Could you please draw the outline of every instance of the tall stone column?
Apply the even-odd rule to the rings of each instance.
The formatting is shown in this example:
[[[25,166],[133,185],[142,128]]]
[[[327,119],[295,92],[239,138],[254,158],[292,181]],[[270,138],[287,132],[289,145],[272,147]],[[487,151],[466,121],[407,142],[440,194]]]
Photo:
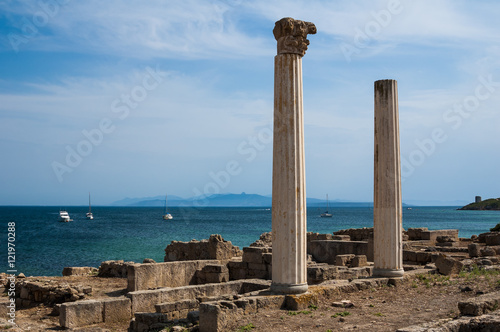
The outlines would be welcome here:
[[[388,277],[402,277],[404,273],[402,259],[402,209],[401,186],[400,152],[398,101],[397,80],[379,80],[374,83],[375,97],[375,138],[374,163],[374,275]]]
[[[272,229],[272,281],[271,290],[276,293],[293,294],[303,293],[307,291],[307,273],[306,258],[307,254],[306,241],[306,202],[304,144],[302,73],[302,59],[309,43],[306,35],[316,33],[316,27],[312,23],[295,20],[291,18],[284,18],[276,23],[273,33],[277,41],[277,55],[275,59],[274,133],[273,148]]]

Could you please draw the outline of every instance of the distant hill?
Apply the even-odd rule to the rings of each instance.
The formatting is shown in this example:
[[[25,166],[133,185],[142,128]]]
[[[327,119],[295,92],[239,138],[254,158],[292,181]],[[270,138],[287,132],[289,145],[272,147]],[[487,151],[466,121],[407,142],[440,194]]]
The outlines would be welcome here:
[[[168,196],[168,207],[179,206],[222,207],[272,207],[272,197],[255,194],[249,194],[243,193],[239,194],[216,194],[208,196],[198,196],[185,199],[177,196],[171,195]],[[127,206],[146,207],[165,206],[165,196],[154,196],[156,197],[132,198],[126,198],[112,203],[113,206]],[[371,207],[374,203],[366,202],[346,202],[335,200],[329,202],[330,207]],[[312,207],[326,207],[326,200],[311,198],[307,198],[307,206]]]
[[[161,196],[148,197],[136,198],[128,198],[128,197],[118,201],[111,203],[112,206],[141,206],[140,204],[147,201],[155,203],[152,205],[144,205],[147,206],[163,206],[165,202],[165,196],[163,195]],[[168,195],[168,201],[183,200],[183,198],[178,196],[172,195]]]
[[[484,200],[480,202],[476,203],[471,203],[459,209],[460,210],[500,210],[500,198],[492,198],[490,199]]]

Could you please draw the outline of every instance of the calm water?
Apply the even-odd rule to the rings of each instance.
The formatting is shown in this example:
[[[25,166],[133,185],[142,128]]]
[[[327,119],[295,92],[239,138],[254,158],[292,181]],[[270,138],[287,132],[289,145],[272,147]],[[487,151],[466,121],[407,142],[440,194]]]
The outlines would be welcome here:
[[[260,234],[271,230],[271,210],[263,208],[170,208],[175,220],[165,221],[161,220],[163,208],[154,208],[100,207],[93,207],[94,221],[85,220],[86,207],[68,207],[67,210],[74,221],[67,223],[58,222],[58,207],[0,207],[0,218],[2,227],[0,243],[7,243],[7,223],[14,221],[16,225],[16,269],[28,275],[60,275],[64,266],[99,266],[101,261],[121,259],[128,261],[142,262],[143,258],[152,258],[157,261],[163,261],[165,247],[173,240],[188,241],[192,239],[206,239],[212,234],[219,234],[241,248],[247,246],[258,238]],[[500,222],[500,211],[457,211],[455,207],[415,207],[411,210],[404,210],[403,227],[427,227],[431,229],[459,229],[460,237],[469,237],[474,234],[486,232]],[[373,210],[369,208],[335,208],[333,218],[319,218],[321,211],[316,208],[308,208],[308,231],[327,233],[348,228],[373,227]],[[8,271],[6,245],[2,245],[5,253],[1,255],[0,272]]]

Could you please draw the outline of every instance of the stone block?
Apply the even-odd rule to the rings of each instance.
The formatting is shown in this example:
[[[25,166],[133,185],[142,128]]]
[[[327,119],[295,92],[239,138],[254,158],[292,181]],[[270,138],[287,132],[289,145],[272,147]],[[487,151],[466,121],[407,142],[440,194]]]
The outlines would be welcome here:
[[[420,234],[424,231],[428,231],[428,228],[423,227],[421,228],[409,228],[407,231],[408,236],[410,241],[415,241],[422,240],[422,235]]]
[[[442,230],[422,231],[421,234],[421,240],[425,240],[431,243],[431,244],[435,244],[437,242],[437,238],[440,236],[448,236],[456,242],[458,241],[458,230],[455,230],[451,229],[449,230]]]
[[[318,240],[332,240],[333,236],[332,234],[318,234],[317,239]]]
[[[228,323],[235,319],[238,314],[238,309],[235,305],[233,306],[227,305],[217,303],[203,303],[200,305],[199,316],[199,332],[215,332],[226,331]]]
[[[98,269],[94,267],[65,267],[62,272],[63,277],[64,276],[80,276],[89,275],[95,273],[97,273]]]
[[[439,273],[446,275],[451,275],[458,274],[462,270],[463,264],[459,261],[453,258],[443,255],[439,255],[435,263],[437,269]]]
[[[410,262],[416,262],[416,251],[410,250],[403,250],[403,261]]]
[[[262,263],[263,264],[252,263],[248,263],[248,269],[250,270],[254,270],[267,271],[267,265]]]
[[[228,262],[227,266],[229,271],[229,276],[230,280],[236,280],[243,279],[247,278],[248,263],[240,261],[234,260]]]
[[[449,235],[440,235],[436,237],[436,242],[439,243],[445,243],[456,242],[459,240]]]
[[[189,242],[173,241],[166,248],[164,261],[175,261],[198,260],[228,260],[236,256],[241,256],[241,252],[238,247],[232,245],[231,241],[225,241],[220,234],[214,234],[207,240],[203,240],[199,241],[193,240]]]
[[[155,304],[155,312],[160,313],[169,313],[176,310],[176,302],[169,302],[165,303]]]
[[[233,301],[233,302],[238,308],[242,309],[244,314],[246,314],[253,313],[257,311],[257,302],[255,299],[251,298],[245,298],[237,300]]]
[[[349,254],[358,255],[367,255],[367,258],[370,259],[368,256],[368,242],[364,241],[346,241],[324,240],[318,240],[309,242],[307,248],[307,253],[312,255],[315,261],[319,263],[326,263],[334,265],[336,264],[336,256],[341,255]]]
[[[344,241],[350,241],[350,239],[351,239],[349,235],[333,235],[331,239],[331,240]]]
[[[218,265],[220,264],[218,260],[194,260],[189,261],[167,262],[152,264],[132,264],[128,266],[127,276],[128,280],[127,290],[130,292],[134,291],[152,289],[162,287],[180,287],[192,284],[196,284],[197,280],[197,271],[201,270],[208,265]]]
[[[281,309],[285,307],[285,295],[268,295],[264,296],[255,296],[254,298],[256,302],[256,304],[257,310],[262,309]]]
[[[208,273],[227,273],[228,271],[228,269],[226,265],[216,264],[209,264],[211,265],[207,265],[202,268],[202,271]]]
[[[195,325],[196,324],[199,322],[199,310],[194,310],[187,313],[187,319],[190,323]]]
[[[99,301],[93,300],[88,300],[86,301],[82,301],[67,303],[63,303],[60,308],[60,312],[59,321],[61,326],[65,328],[72,328],[95,324],[103,322],[103,303]]]
[[[318,305],[318,296],[316,293],[306,292],[308,293],[293,295],[285,295],[285,309],[296,311],[297,310],[303,310],[307,309],[311,305]]]
[[[346,254],[342,255],[337,255],[336,258],[336,266],[349,266],[352,260],[355,256],[354,254]]]
[[[217,284],[191,285],[182,287],[170,288],[160,288],[158,289],[130,292],[126,295],[132,300],[132,312],[151,312],[155,311],[155,305],[159,303],[175,302],[182,300],[195,299],[205,297],[227,295],[235,295],[240,293],[251,284],[257,289],[267,288],[267,282],[253,281],[233,281]]]
[[[417,263],[424,264],[431,262],[431,252],[419,251],[417,251],[415,257],[416,255],[416,260],[415,260]]]
[[[492,248],[488,246],[486,246],[480,249],[480,255],[481,257],[494,256],[496,255],[496,251]]]
[[[173,320],[165,315],[166,314],[159,313],[139,312],[141,313],[136,313],[133,321],[134,325],[134,331],[149,331],[151,327],[152,327],[158,324],[164,324],[168,323]]]
[[[366,255],[358,255],[354,256],[351,263],[351,267],[363,267],[368,265],[367,259]]]
[[[103,321],[107,323],[111,323],[130,320],[132,316],[131,309],[131,300],[128,298],[122,297],[124,298],[116,298],[103,300]]]
[[[262,256],[263,260],[265,264],[272,264],[272,253],[264,253]]]
[[[491,233],[485,236],[485,241],[486,245],[491,246],[500,245],[500,232],[491,232]]]
[[[479,316],[487,313],[487,312],[496,310],[500,305],[500,292],[497,291],[492,293],[486,294],[464,301],[458,303],[458,307],[460,311],[461,315],[475,316]]]
[[[201,283],[221,283],[229,281],[229,272],[225,273],[206,273],[204,277],[204,281]]]
[[[267,270],[263,270],[249,269],[247,271],[247,277],[250,278],[262,279],[266,279],[270,278],[269,273]]]
[[[243,250],[242,262],[262,264],[263,262],[263,254],[268,252],[268,248],[266,247],[244,247]]]

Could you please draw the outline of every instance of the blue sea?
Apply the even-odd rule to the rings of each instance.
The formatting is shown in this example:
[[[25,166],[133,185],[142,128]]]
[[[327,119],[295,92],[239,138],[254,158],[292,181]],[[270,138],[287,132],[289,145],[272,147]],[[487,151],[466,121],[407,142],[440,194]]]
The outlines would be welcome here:
[[[8,223],[15,222],[15,269],[27,275],[42,276],[60,276],[64,267],[71,266],[91,266],[98,267],[103,260],[120,260],[142,262],[144,258],[151,258],[159,262],[163,260],[165,247],[173,240],[185,241],[206,239],[212,234],[221,234],[223,238],[242,248],[257,240],[261,233],[271,231],[271,210],[267,208],[172,208],[168,211],[175,217],[171,221],[162,221],[163,207],[93,207],[94,220],[88,220],[84,217],[88,207],[66,207],[73,221],[68,223],[58,222],[59,212],[58,207],[0,207],[2,253],[0,263],[0,273],[9,270],[7,259]],[[412,210],[404,210],[403,227],[427,227],[431,229],[458,229],[460,238],[486,232],[500,222],[500,211],[460,211],[453,207],[413,207]],[[332,208],[333,218],[319,218],[321,211],[317,208],[308,208],[307,230],[312,232],[329,233],[342,229],[369,227],[373,227],[373,209],[368,207]]]

